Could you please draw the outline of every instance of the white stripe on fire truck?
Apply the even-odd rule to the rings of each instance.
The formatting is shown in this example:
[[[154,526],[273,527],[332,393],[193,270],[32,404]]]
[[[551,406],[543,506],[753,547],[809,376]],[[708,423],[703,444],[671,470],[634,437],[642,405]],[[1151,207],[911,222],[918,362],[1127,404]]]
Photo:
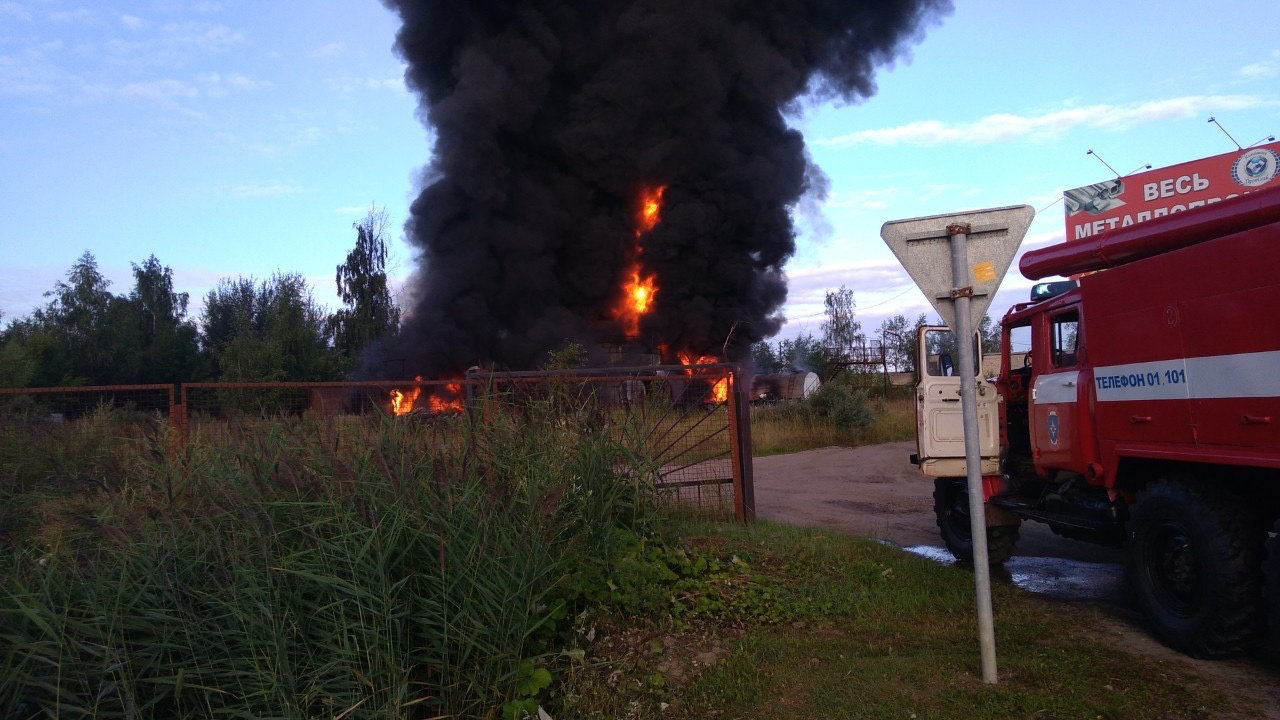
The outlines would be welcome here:
[[[1209,399],[1255,397],[1280,397],[1280,351],[1260,352],[1176,359],[1098,367],[1094,371],[1094,388],[1099,402],[1172,399]]]

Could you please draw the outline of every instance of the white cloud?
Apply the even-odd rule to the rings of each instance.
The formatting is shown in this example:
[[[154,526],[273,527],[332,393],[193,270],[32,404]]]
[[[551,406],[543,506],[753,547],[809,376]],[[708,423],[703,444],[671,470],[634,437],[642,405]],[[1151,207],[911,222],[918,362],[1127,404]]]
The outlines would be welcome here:
[[[129,39],[113,38],[103,41],[99,55],[114,65],[138,70],[154,68],[166,69],[188,64],[200,55],[223,53],[245,43],[247,38],[243,31],[234,30],[225,25],[200,22],[168,23],[150,32],[141,32],[130,35]]]
[[[1040,193],[1024,198],[1023,202],[1033,207],[1036,211],[1037,219],[1044,212],[1058,203],[1062,201],[1063,196],[1061,190],[1055,190],[1047,192]]]
[[[150,25],[144,18],[136,16],[125,14],[120,17],[122,26],[130,30],[137,31],[145,29]]]
[[[789,292],[789,304],[794,302],[822,304],[826,291],[839,288],[842,284],[853,288],[856,294],[891,291],[899,289],[904,282],[910,283],[909,276],[896,260],[873,260],[811,268],[787,272]]]
[[[895,187],[886,188],[869,188],[836,192],[832,193],[823,204],[825,207],[834,208],[879,209],[885,208],[890,200],[901,191]]]
[[[343,94],[348,94],[360,91],[388,91],[404,93],[408,93],[403,78],[398,76],[394,77],[359,77],[343,76],[327,79],[327,83],[331,89]]]
[[[1040,142],[1050,140],[1067,131],[1079,127],[1116,131],[1147,123],[1174,118],[1194,117],[1214,112],[1247,109],[1276,103],[1256,96],[1244,95],[1216,95],[1212,96],[1190,96],[1123,105],[1102,104],[1068,108],[1038,115],[992,114],[971,123],[951,124],[936,120],[922,120],[894,127],[858,131],[844,135],[816,140],[816,144],[838,147],[850,147],[863,144],[933,146],[945,144],[987,144],[1017,141]]]
[[[29,22],[34,18],[31,12],[24,4],[16,2],[0,2],[0,17],[12,17],[22,21]]]
[[[57,73],[40,61],[29,58],[24,61],[14,57],[0,55],[0,95],[23,96],[46,96],[54,93],[58,90],[59,78]]]
[[[900,313],[912,320],[921,313],[925,313],[931,322],[938,315],[896,259],[862,261],[787,271],[788,287],[787,324],[778,337],[793,337],[801,333],[820,334],[825,314],[824,301],[826,292],[844,285],[854,290],[857,316],[865,333],[871,336],[885,319]],[[1024,252],[1064,242],[1064,235],[1061,227],[1052,230],[1029,234],[1020,246],[987,313],[997,321],[1012,304],[1027,301],[1029,288],[1037,282],[1024,278],[1018,270],[1019,260]]]
[[[934,198],[944,197],[954,199],[971,197],[982,193],[981,187],[952,183],[929,183],[925,182],[906,190],[900,187],[863,188],[833,191],[822,204],[824,209],[832,211],[844,211],[850,213],[857,213],[861,211],[871,211],[877,213],[907,201],[913,201],[918,204]]]
[[[1025,252],[1060,243],[1065,242],[1065,230],[1062,226],[1054,230],[1027,234],[1020,245],[1011,268],[1016,268],[1018,260]],[[1006,280],[1012,279],[1012,273]]]
[[[51,21],[57,23],[83,22],[92,19],[94,14],[90,9],[81,7],[73,10],[55,11],[48,16]]]
[[[231,188],[231,194],[236,197],[245,198],[257,198],[296,194],[301,192],[302,188],[292,184],[276,182],[275,183],[244,184]]]
[[[312,52],[312,57],[323,58],[334,57],[343,53],[346,48],[346,44],[340,41],[336,41],[323,45]]]
[[[294,139],[294,144],[301,146],[312,145],[318,142],[323,138],[324,134],[323,130],[319,127],[315,126],[310,126],[300,129]]]
[[[200,91],[193,85],[183,81],[171,79],[163,79],[154,81],[127,83],[119,88],[118,94],[123,97],[133,97],[151,100],[166,104],[171,103],[181,98],[193,98],[200,95]]]
[[[1262,61],[1241,67],[1237,72],[1240,76],[1251,80],[1268,78],[1273,77],[1280,73],[1280,63],[1273,61]]]
[[[269,87],[271,83],[256,81],[244,75],[236,73],[233,73],[226,78],[227,84],[236,89],[243,90],[255,90],[264,87]]]
[[[244,43],[246,38],[244,32],[232,29],[224,25],[193,22],[168,24],[163,29],[164,43],[171,46],[185,46],[209,52],[221,52]]]
[[[270,82],[257,81],[238,73],[232,73],[225,76],[215,71],[202,74],[197,78],[205,94],[212,97],[225,97],[232,91],[251,91],[270,86]]]

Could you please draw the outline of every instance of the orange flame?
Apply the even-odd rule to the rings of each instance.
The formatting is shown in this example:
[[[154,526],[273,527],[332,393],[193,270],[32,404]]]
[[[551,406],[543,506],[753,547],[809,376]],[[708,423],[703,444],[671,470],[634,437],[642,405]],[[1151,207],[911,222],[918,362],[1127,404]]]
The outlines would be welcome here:
[[[640,333],[640,318],[650,310],[658,291],[656,274],[642,275],[642,265],[637,261],[631,265],[628,272],[629,278],[623,285],[623,296],[615,309],[615,315],[624,322],[627,337],[638,337]]]
[[[715,383],[710,393],[710,397],[717,403],[727,403],[728,399],[728,379],[726,376]]]
[[[656,273],[645,273],[639,257],[643,249],[637,240],[633,253],[634,259],[628,268],[621,286],[622,296],[614,309],[614,315],[624,323],[626,335],[633,338],[640,335],[640,318],[652,309],[658,289]],[[642,189],[635,233],[637,239],[657,226],[661,219],[662,199],[666,185]]]
[[[421,386],[416,386],[407,393],[397,389],[392,389],[390,392],[391,409],[394,415],[399,416],[407,414],[411,412],[420,395],[422,390]],[[420,376],[416,376],[415,381],[420,382],[424,379]]]
[[[641,196],[641,202],[637,228],[635,233],[637,237],[654,229],[661,219],[661,214],[662,201],[666,185],[643,189]]]
[[[460,383],[449,383],[445,387],[452,396],[452,399],[441,398],[433,395],[429,397],[429,408],[432,413],[459,412],[464,410],[461,398],[462,394],[462,388]]]
[[[462,383],[450,383],[445,386],[445,392],[440,396],[429,394],[427,398],[425,409],[432,414],[437,414],[449,412],[460,412],[464,410],[462,399]],[[406,415],[413,411],[422,392],[422,386],[416,386],[407,392],[399,389],[392,389],[389,393],[392,413],[396,416]],[[422,376],[416,376],[415,381],[420,383],[424,381]]]
[[[710,389],[706,397],[707,402],[726,403],[728,399],[728,379],[727,375],[715,382]],[[714,356],[704,355],[694,357],[691,353],[681,352],[677,355],[682,365],[691,366],[698,365],[715,364],[720,360]],[[691,376],[695,373],[689,368],[685,373]]]

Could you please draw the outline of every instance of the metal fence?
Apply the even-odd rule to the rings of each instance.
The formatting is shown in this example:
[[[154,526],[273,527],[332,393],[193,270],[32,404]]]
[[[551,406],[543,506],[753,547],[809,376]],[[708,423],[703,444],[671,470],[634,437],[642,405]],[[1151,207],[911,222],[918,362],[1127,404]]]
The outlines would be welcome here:
[[[501,398],[518,405],[535,398],[557,397],[577,407],[590,406],[604,411],[598,419],[618,432],[641,438],[658,467],[657,490],[669,501],[713,512],[732,510],[738,521],[751,521],[755,516],[748,396],[749,389],[738,366],[727,364],[596,369],[551,372],[469,373],[470,387],[481,396]]]
[[[109,484],[108,476],[129,472],[127,455],[178,451],[192,438],[214,443],[241,442],[284,418],[326,418],[352,425],[396,414],[427,421],[468,415],[480,423],[497,408],[515,409],[537,403],[556,412],[573,413],[643,445],[656,468],[656,487],[661,499],[713,513],[732,513],[743,522],[754,518],[748,404],[737,366],[722,364],[510,373],[472,373],[461,379],[339,382],[216,383],[16,389],[0,389],[0,481],[20,481],[26,472],[55,478],[88,474],[97,484]],[[92,423],[110,416],[111,431],[92,433],[92,443],[112,445],[86,461]],[[420,422],[414,432],[449,432],[441,423]]]
[[[0,503],[26,488],[52,483],[64,486],[86,485],[109,490],[122,485],[138,468],[139,462],[148,462],[171,451],[168,428],[175,413],[175,393],[172,385],[132,385],[124,386],[89,386],[58,388],[0,389],[0,489]],[[6,536],[7,518],[19,508],[0,508],[0,538]]]

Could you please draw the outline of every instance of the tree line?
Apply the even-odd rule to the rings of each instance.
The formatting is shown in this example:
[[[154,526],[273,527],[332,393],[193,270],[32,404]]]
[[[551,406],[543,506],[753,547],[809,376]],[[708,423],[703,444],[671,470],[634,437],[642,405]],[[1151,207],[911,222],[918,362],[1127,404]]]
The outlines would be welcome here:
[[[865,334],[857,317],[854,291],[842,285],[838,290],[827,290],[824,301],[824,321],[821,326],[821,334],[804,333],[772,343],[766,340],[755,343],[751,349],[753,366],[757,372],[767,373],[790,372],[814,372],[825,378],[834,374],[839,368],[837,364],[841,356],[855,354],[858,349],[883,345],[885,364],[893,371],[914,371],[916,334],[919,328],[928,325],[943,325],[942,321],[936,318],[931,322],[923,312],[912,321],[900,313],[884,320],[872,335]],[[986,314],[978,328],[984,353],[998,352],[1000,345],[1000,327]]]
[[[153,255],[132,267],[134,284],[127,294],[112,294],[93,254],[87,250],[45,296],[49,302],[28,316],[11,320],[0,332],[0,387],[34,387],[169,383],[207,381],[318,381],[342,379],[354,368],[362,349],[398,327],[400,312],[388,288],[386,274],[385,212],[374,208],[356,225],[356,244],[336,268],[335,283],[344,307],[331,314],[314,299],[311,287],[300,273],[277,272],[263,281],[251,277],[223,278],[205,297],[199,318],[189,316],[190,295],[174,289],[172,270]]]
[[[354,227],[357,241],[335,273],[336,290],[344,306],[331,314],[314,300],[310,286],[301,274],[277,272],[264,281],[248,277],[224,278],[206,294],[199,318],[189,317],[190,294],[174,290],[172,270],[153,255],[133,267],[134,285],[126,295],[112,294],[93,254],[86,251],[46,296],[50,301],[27,317],[11,320],[0,333],[0,388],[169,383],[212,381],[243,382],[339,380],[351,374],[364,348],[397,329],[401,313],[390,292],[386,275],[385,213],[374,208]],[[843,287],[825,293],[825,317],[819,337],[808,333],[774,342],[761,341],[751,346],[752,362],[757,372],[812,371],[829,378],[837,357],[869,342],[857,317],[853,290]],[[923,313],[912,322],[901,313],[882,322],[870,340],[884,343],[887,365],[894,370],[913,370],[915,330],[928,323]],[[999,349],[999,329],[987,315],[979,327],[985,351]]]

